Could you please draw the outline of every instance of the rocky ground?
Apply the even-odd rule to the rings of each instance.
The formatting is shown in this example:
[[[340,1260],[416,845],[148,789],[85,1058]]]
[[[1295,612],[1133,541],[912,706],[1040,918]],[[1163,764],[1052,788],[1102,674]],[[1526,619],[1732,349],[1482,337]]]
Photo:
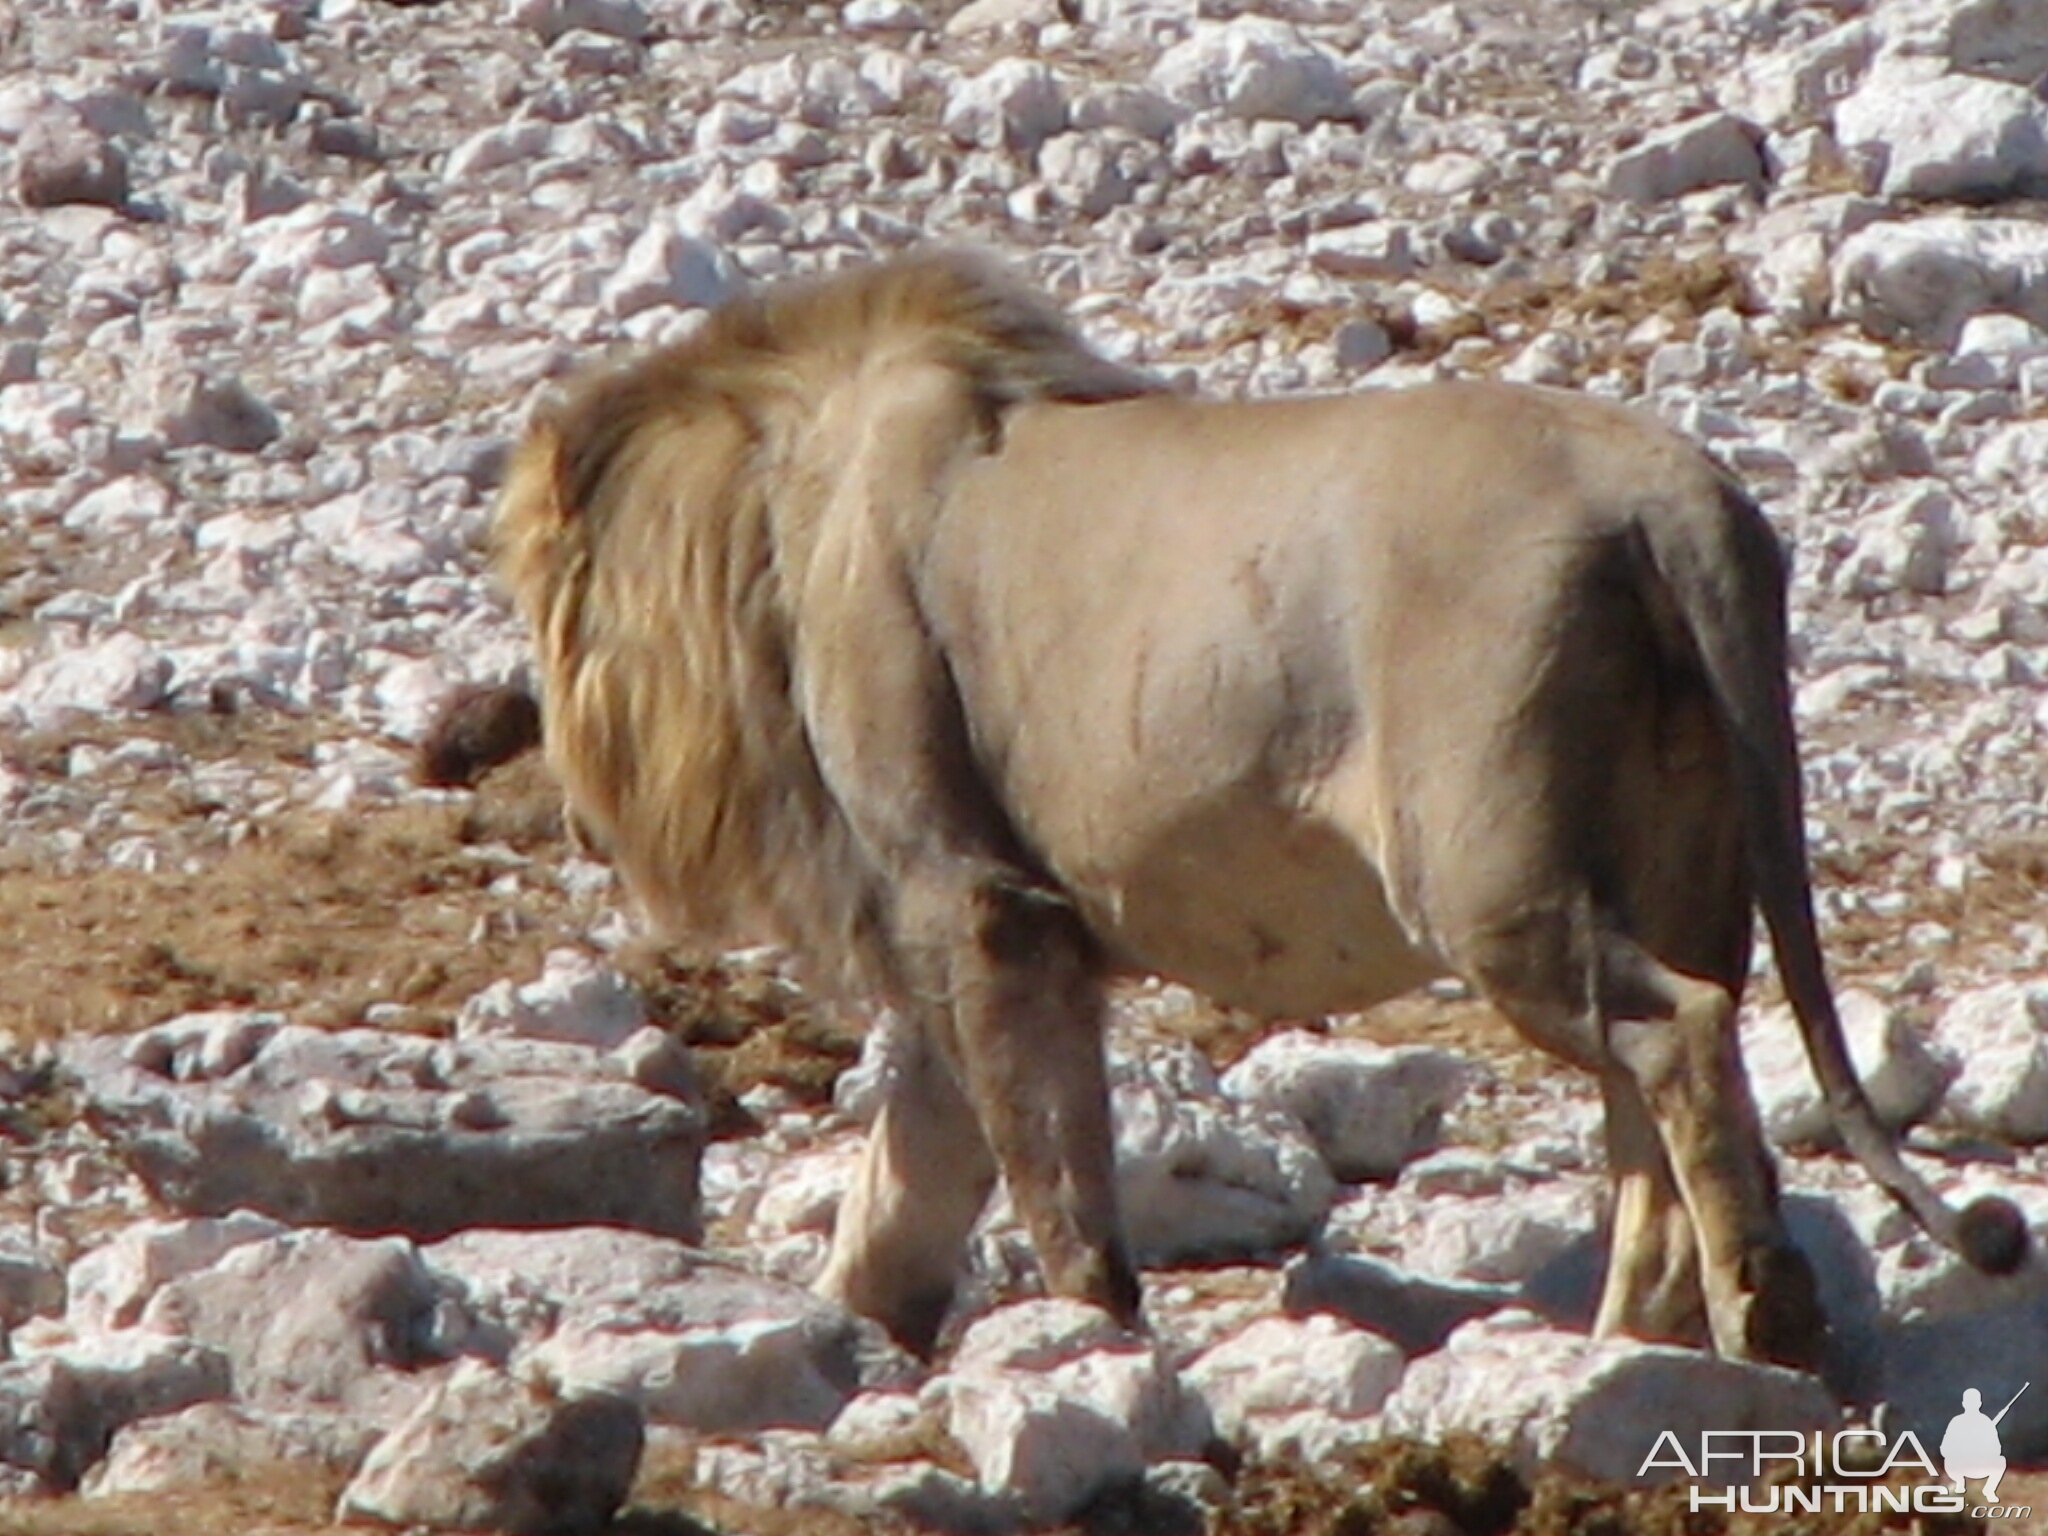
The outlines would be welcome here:
[[[505,1524],[632,1499],[620,1530],[1091,1527],[1429,1533],[1718,1530],[1679,1490],[1631,1491],[1641,1427],[1818,1426],[1838,1410],[1813,1382],[1580,1337],[1598,1250],[1600,1163],[1594,1098],[1450,992],[1276,1036],[1157,986],[1124,996],[1115,1035],[1121,1150],[1156,1336],[1130,1340],[1031,1292],[1015,1226],[994,1212],[942,1368],[927,1372],[805,1296],[889,1038],[806,998],[774,955],[682,956],[633,938],[605,871],[564,845],[550,788],[530,758],[467,792],[418,787],[413,745],[456,688],[523,677],[523,641],[484,574],[482,542],[504,447],[536,392],[581,358],[677,334],[743,284],[870,259],[934,236],[989,245],[1061,296],[1114,355],[1225,392],[1277,393],[1493,374],[1637,399],[1706,441],[1752,485],[1796,554],[1797,684],[1826,935],[1867,1071],[1944,1189],[2007,1191],[2048,1222],[2048,101],[2048,10],[2010,0],[1351,0],[744,3],[740,0],[230,0],[216,8],[0,2],[0,1490],[0,1529],[42,1533],[315,1530],[332,1517]],[[1810,1153],[1812,1094],[1762,972],[1749,1052],[1837,1324],[1830,1384],[1855,1415],[1936,1438],[1960,1388],[2033,1386],[2002,1426],[2009,1455],[2048,1461],[2048,1268],[1992,1283],[1936,1255],[1835,1159]],[[1822,1529],[1976,1529],[1968,1516],[1819,1516]],[[2048,1486],[2015,1476],[2005,1495],[2048,1515]]]

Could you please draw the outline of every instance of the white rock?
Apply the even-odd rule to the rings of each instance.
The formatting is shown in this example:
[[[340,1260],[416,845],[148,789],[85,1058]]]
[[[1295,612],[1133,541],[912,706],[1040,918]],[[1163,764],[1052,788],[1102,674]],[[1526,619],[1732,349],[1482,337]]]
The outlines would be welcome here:
[[[927,1421],[928,1411],[917,1392],[884,1390],[859,1393],[844,1405],[829,1427],[828,1440],[833,1446],[856,1451],[880,1442],[892,1442],[912,1433]]]
[[[252,245],[252,261],[243,278],[245,284],[294,293],[313,270],[340,270],[359,265],[381,266],[390,256],[392,241],[381,225],[368,212],[312,202],[293,211],[250,225],[246,237]]]
[[[1466,1321],[1523,1302],[1517,1288],[1446,1281],[1358,1255],[1311,1252],[1289,1262],[1285,1275],[1281,1307],[1290,1318],[1327,1312],[1395,1345],[1407,1356],[1416,1356],[1438,1349],[1453,1330]]]
[[[80,1492],[91,1498],[166,1492],[246,1476],[251,1467],[267,1464],[300,1463],[351,1475],[382,1432],[380,1428],[342,1414],[294,1414],[256,1411],[227,1402],[208,1402],[126,1424],[114,1435],[106,1455],[85,1478]]]
[[[1355,1422],[1378,1413],[1401,1379],[1405,1364],[1401,1349],[1386,1340],[1326,1314],[1307,1318],[1271,1317],[1259,1320],[1201,1354],[1186,1368],[1186,1382],[1206,1401],[1219,1432],[1234,1440],[1259,1442],[1262,1424],[1312,1411]]]
[[[693,1460],[694,1483],[742,1504],[783,1510],[834,1503],[834,1467],[815,1436],[800,1432],[768,1430],[748,1437],[744,1443],[716,1442],[698,1447]]]
[[[0,695],[0,708],[12,713],[31,729],[46,729],[70,715],[102,716],[114,712],[148,710],[161,704],[168,695],[174,668],[169,658],[135,633],[121,631],[74,649],[67,649],[29,667],[18,682]]]
[[[1053,70],[1034,60],[1007,57],[959,83],[951,90],[942,115],[944,128],[959,144],[993,150],[1006,150],[1025,156],[1034,155],[1042,144],[1067,126],[1068,110],[1065,84]]]
[[[871,1124],[918,1044],[917,1035],[908,1021],[893,1009],[884,1008],[878,1011],[863,1033],[860,1056],[854,1065],[843,1071],[833,1085],[834,1111],[861,1125]]]
[[[79,1330],[93,1331],[132,1326],[157,1289],[185,1275],[209,1268],[237,1246],[278,1236],[286,1230],[282,1224],[255,1212],[241,1211],[228,1216],[150,1221],[127,1227],[106,1243],[76,1260],[68,1272],[67,1322]]]
[[[453,1320],[434,1321],[445,1300],[410,1243],[402,1239],[362,1240],[315,1228],[237,1245],[206,1269],[189,1272],[157,1289],[142,1311],[142,1328],[187,1337],[221,1351],[232,1364],[237,1398],[260,1407],[298,1408],[359,1403],[382,1388],[376,1378],[387,1368],[414,1368],[432,1361]]]
[[[1882,71],[1835,110],[1836,137],[1848,152],[1879,167],[1880,189],[1887,196],[1964,199],[2001,197],[2048,181],[2048,108],[2030,90],[2007,82],[1956,75],[1921,81],[1902,81]]]
[[[1327,1212],[1336,1186],[1327,1165],[1292,1117],[1243,1110],[1217,1098],[1187,1098],[1159,1080],[1122,1082],[1113,1088],[1119,1195],[1127,1235],[1138,1263],[1156,1265],[1259,1255],[1306,1239]]]
[[[972,0],[947,18],[944,31],[950,36],[968,36],[992,32],[1015,32],[1060,24],[1063,20],[1059,0]]]
[[[170,531],[171,496],[169,490],[152,476],[126,476],[99,487],[79,499],[64,513],[63,524],[67,529],[103,535],[149,536],[153,526],[158,533]]]
[[[128,1039],[72,1035],[61,1053],[129,1161],[168,1205],[195,1215],[256,1208],[295,1222],[437,1237],[462,1227],[615,1221],[653,1231],[689,1236],[698,1229],[697,1166],[702,1144],[702,1109],[687,1094],[687,1074],[637,1046],[645,1031],[610,1053],[553,1041],[504,1036],[442,1042],[366,1028],[335,1031],[285,1025],[249,1061],[221,1076],[183,1083],[172,1076],[173,1043],[153,1030]],[[436,1168],[433,1180],[409,1175],[423,1165]]]
[[[1918,1122],[1931,1112],[1960,1066],[1946,1051],[1935,1051],[1901,1011],[1869,992],[1851,988],[1838,994],[1837,1005],[1853,1063],[1880,1121],[1896,1130]],[[1767,1135],[1778,1145],[1795,1146],[1830,1142],[1833,1131],[1796,1022],[1787,1005],[1752,1012],[1742,1027],[1742,1047]]]
[[[1151,83],[1168,98],[1191,110],[1214,109],[1239,119],[1271,119],[1305,125],[1322,120],[1348,118],[1356,111],[1352,88],[1338,60],[1287,23],[1267,16],[1242,15],[1225,22],[1196,24],[1192,35],[1163,54],[1151,72]]]
[[[1170,139],[1184,112],[1158,90],[1122,83],[1103,83],[1082,90],[1072,104],[1071,125],[1075,130],[1118,128],[1152,141],[1163,142]]]
[[[634,0],[510,0],[506,8],[512,21],[537,33],[543,41],[551,43],[570,31],[585,31],[637,42],[645,40],[653,26],[646,8]]]
[[[0,388],[0,444],[21,460],[49,466],[53,471],[61,464],[68,469],[72,458],[70,443],[72,435],[96,419],[92,403],[83,389],[69,383],[29,380]]]
[[[1503,1451],[1525,1475],[1553,1466],[1597,1478],[1638,1485],[1673,1480],[1668,1450],[1663,1467],[1641,1472],[1667,1430],[1695,1457],[1702,1432],[1813,1430],[1834,1426],[1838,1415],[1829,1393],[1814,1377],[1793,1371],[1718,1359],[1708,1353],[1619,1339],[1600,1341],[1547,1327],[1530,1313],[1515,1311],[1476,1320],[1456,1329],[1443,1349],[1414,1361],[1382,1411],[1382,1432],[1433,1443],[1452,1433],[1470,1433]]]
[[[530,164],[553,156],[558,129],[555,124],[540,119],[524,119],[487,128],[456,144],[442,164],[443,185],[462,188],[475,178],[504,166]]]
[[[517,1357],[520,1368],[541,1371],[574,1390],[611,1393],[636,1403],[651,1421],[709,1433],[740,1433],[777,1427],[821,1429],[831,1421],[859,1384],[850,1376],[829,1373],[836,1344],[810,1317],[742,1319],[720,1327],[592,1326],[573,1320],[552,1337]]]
[[[1062,133],[1048,140],[1040,150],[1040,174],[1057,201],[1087,218],[1098,218],[1129,201],[1142,180],[1158,172],[1164,163],[1153,144],[1121,130],[1107,130],[1085,133]]]
[[[1943,1101],[1940,1118],[2001,1139],[2026,1143],[2048,1141],[2048,988],[2006,982],[1967,992],[1941,1011],[1933,1033],[1937,1047],[1961,1063],[1961,1070]]]
[[[1046,1372],[1045,1381],[1063,1394],[1095,1408],[1128,1429],[1147,1462],[1201,1456],[1215,1436],[1213,1422],[1206,1403],[1185,1389],[1182,1380],[1158,1345],[1093,1350]]]
[[[1224,1076],[1221,1086],[1231,1097],[1257,1108],[1287,1113],[1302,1124],[1334,1175],[1346,1183],[1394,1176],[1405,1163],[1437,1147],[1445,1114],[1477,1075],[1472,1065],[1448,1052],[1426,1047],[1382,1047],[1365,1041],[1332,1039],[1304,1031],[1288,1031],[1266,1038]]]
[[[371,693],[386,732],[402,741],[419,743],[432,729],[444,706],[463,687],[462,679],[450,676],[440,662],[425,658],[402,660],[385,669],[375,682]],[[401,531],[360,525],[346,544],[352,555],[344,562],[366,572],[380,570],[387,575],[424,575],[432,563],[422,543]],[[380,562],[375,553],[381,549],[389,558]]]
[[[1709,112],[1647,136],[1642,143],[1618,155],[1608,169],[1605,186],[1609,195],[1636,204],[1660,203],[1705,188],[1732,183],[1760,191],[1766,178],[1754,128],[1726,112]]]
[[[22,133],[14,149],[14,191],[23,206],[34,210],[78,203],[120,208],[129,195],[128,159],[120,144],[99,132],[72,105],[50,99]]]
[[[1992,383],[2000,387],[2009,387],[2016,382],[2021,368],[2026,362],[2048,355],[2048,329],[2016,315],[1995,313],[1973,316],[1964,323],[1955,342],[1954,353],[1958,360],[1980,360],[1989,366]]]
[[[1345,278],[1401,278],[1414,272],[1418,265],[1408,227],[1401,223],[1375,221],[1315,232],[1306,243],[1309,261],[1314,270]]]
[[[1766,50],[1746,61],[1724,97],[1723,104],[1749,120],[1774,127],[1819,116],[1857,87],[1876,53],[1881,37],[1870,19],[1859,18],[1845,22],[1788,51]]]
[[[1575,380],[1584,351],[1577,339],[1563,332],[1547,331],[1534,338],[1502,368],[1502,377],[1513,382],[1558,387],[1569,385]]]
[[[647,1025],[646,1007],[636,988],[619,971],[580,950],[560,949],[548,952],[539,978],[520,986],[503,980],[471,998],[458,1012],[454,1026],[458,1039],[503,1034],[578,1043],[602,1049],[613,1048]]]
[[[32,1317],[56,1313],[67,1308],[67,1278],[64,1269],[35,1248],[27,1234],[0,1232],[0,1336]]]
[[[1095,1350],[1136,1346],[1138,1339],[1098,1306],[1067,1298],[1040,1298],[1000,1307],[974,1322],[963,1333],[954,1352],[953,1364],[955,1371],[990,1371],[1013,1370],[1043,1372]]]
[[[1951,215],[1936,215],[1899,223],[1880,223],[1858,231],[1844,242],[1834,262],[1833,291],[1836,314],[1860,322],[1870,333],[1942,347],[1953,346],[1963,324],[1973,315],[2002,309],[2048,326],[2048,227],[2025,219],[1968,219]]]
[[[644,67],[645,51],[631,41],[597,32],[571,30],[560,35],[548,48],[548,57],[568,75],[597,76],[627,76],[636,74]]]
[[[749,1226],[756,1241],[771,1242],[800,1233],[831,1234],[838,1211],[855,1179],[861,1150],[856,1143],[846,1142],[831,1147],[800,1153],[781,1160],[756,1191]]]
[[[185,1340],[139,1329],[59,1340],[47,1349],[29,1349],[17,1332],[15,1358],[0,1363],[0,1474],[18,1471],[29,1475],[25,1491],[68,1492],[103,1452],[110,1436],[124,1424],[228,1396],[231,1380],[229,1362],[218,1352]]]
[[[482,1361],[464,1360],[373,1449],[340,1498],[337,1515],[340,1520],[501,1531],[517,1536],[594,1533],[605,1529],[631,1489],[641,1453],[645,1430],[638,1409],[620,1398],[569,1393],[513,1377]]]
[[[848,31],[859,33],[908,33],[928,30],[931,24],[929,18],[911,0],[850,0],[841,11],[841,21]]]
[[[1147,1460],[1200,1454],[1212,1431],[1205,1406],[1184,1392],[1179,1379],[1156,1344],[1121,1327],[1100,1308],[1074,1300],[1049,1297],[1002,1306],[971,1324],[957,1344],[948,1381],[963,1377],[994,1378],[1014,1374],[1051,1388],[1109,1416],[1128,1431]]]
[[[736,278],[729,260],[711,245],[686,233],[672,220],[657,219],[636,238],[616,270],[603,282],[602,299],[608,313],[621,319],[663,304],[688,309],[715,306],[735,291]]]
[[[984,1491],[1014,1499],[1032,1523],[1058,1525],[1108,1490],[1141,1478],[1146,1461],[1132,1429],[1098,1408],[1021,1372],[956,1374],[947,1381],[947,1428],[967,1453]]]
[[[1438,1198],[1422,1205],[1411,1240],[1403,1251],[1403,1262],[1421,1273],[1449,1280],[1495,1284],[1529,1282],[1573,1247],[1590,1240],[1598,1228],[1604,1197],[1591,1180],[1561,1180],[1491,1196]]]
[[[190,375],[175,392],[159,425],[171,447],[203,446],[241,453],[256,453],[280,436],[282,429],[277,412],[236,376]]]
[[[1844,561],[1837,574],[1838,586],[1851,597],[1868,598],[1902,590],[1929,597],[1944,594],[1964,538],[1953,496],[1939,488],[1917,485],[1871,506],[1857,523],[1854,552]]]
[[[1193,28],[1199,17],[1198,0],[1080,0],[1080,20],[1095,29],[1097,38],[1112,45],[1134,43],[1141,44],[1158,38],[1183,36]]]
[[[2048,71],[2048,15],[2027,0],[1884,0],[1877,13],[1888,50],[1907,57],[1930,58],[1947,69],[2003,79],[2027,86]]]

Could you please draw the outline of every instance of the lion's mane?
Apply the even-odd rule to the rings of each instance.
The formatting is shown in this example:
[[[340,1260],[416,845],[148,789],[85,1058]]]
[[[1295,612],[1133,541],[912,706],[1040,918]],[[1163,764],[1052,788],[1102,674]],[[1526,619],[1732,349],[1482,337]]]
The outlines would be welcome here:
[[[989,261],[943,251],[770,290],[723,306],[687,341],[584,376],[539,413],[512,459],[496,516],[498,567],[533,630],[541,675],[547,751],[575,813],[610,852],[634,895],[669,929],[722,939],[773,936],[803,951],[830,981],[861,987],[893,987],[888,880],[845,823],[813,756],[796,684],[811,554],[834,517],[882,518],[899,545],[938,496],[931,455],[892,453],[888,444],[924,430],[948,436],[955,452],[985,452],[1000,441],[1003,413],[1024,401],[1104,402],[1160,387],[1085,347],[1055,308]],[[865,495],[835,494],[849,476],[864,477]]]

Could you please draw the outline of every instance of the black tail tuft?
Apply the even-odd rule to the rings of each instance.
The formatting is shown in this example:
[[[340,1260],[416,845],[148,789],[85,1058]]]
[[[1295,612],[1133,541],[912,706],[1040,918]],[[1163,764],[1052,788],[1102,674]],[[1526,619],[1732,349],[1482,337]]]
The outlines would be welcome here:
[[[1979,1272],[1996,1276],[2014,1274],[2027,1259],[2032,1247],[2031,1233],[2023,1213],[2011,1200],[1996,1196],[1983,1196],[1970,1203],[1959,1215],[1957,1226],[1957,1250]]]

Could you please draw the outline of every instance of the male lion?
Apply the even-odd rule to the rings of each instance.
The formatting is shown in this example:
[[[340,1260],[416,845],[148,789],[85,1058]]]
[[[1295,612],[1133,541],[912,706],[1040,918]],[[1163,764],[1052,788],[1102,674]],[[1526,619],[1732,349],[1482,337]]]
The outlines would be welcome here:
[[[819,1288],[929,1349],[953,1291],[962,1239],[1003,1173],[1053,1289],[1136,1318],[1140,1290],[1119,1234],[1101,1038],[1103,977],[1126,967],[1179,978],[1228,1003],[1294,1016],[1360,1009],[1448,970],[1466,978],[1533,1041],[1599,1076],[1617,1199],[1599,1331],[1708,1342],[1723,1355],[1812,1362],[1822,1333],[1809,1266],[1790,1242],[1737,1046],[1735,1016],[1758,906],[1844,1142],[1930,1232],[1990,1268],[2018,1263],[2026,1230],[2002,1200],[1957,1217],[1902,1162],[1853,1076],[1815,939],[1786,673],[1783,556],[1758,509],[1698,450],[1643,415],[1571,394],[1467,382],[1347,397],[1237,403],[1184,398],[1089,351],[1049,305],[975,258],[932,253],[732,303],[687,342],[586,378],[539,416],[513,460],[498,516],[503,570],[537,637],[548,751],[574,809],[654,916],[697,932],[773,931],[843,984],[885,996],[914,1021],[918,1043],[878,1118]]]

